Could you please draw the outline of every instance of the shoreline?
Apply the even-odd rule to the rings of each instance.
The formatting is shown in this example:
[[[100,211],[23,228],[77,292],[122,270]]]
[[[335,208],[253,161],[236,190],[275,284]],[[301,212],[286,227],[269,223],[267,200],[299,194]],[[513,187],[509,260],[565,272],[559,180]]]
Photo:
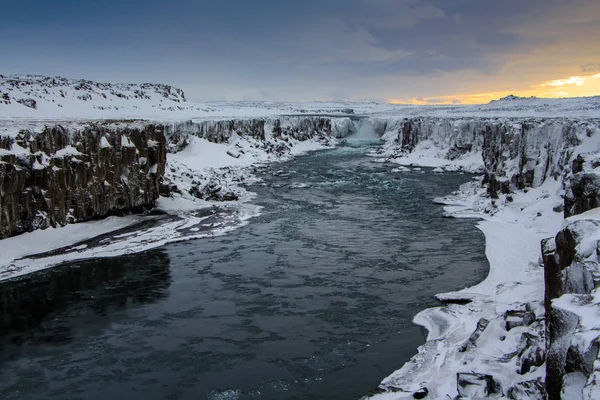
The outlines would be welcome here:
[[[266,154],[242,165],[232,172],[238,160],[226,154],[236,143],[212,143],[213,153],[223,153],[224,157],[217,154],[219,166],[215,168],[205,162],[187,165],[185,161],[173,156],[179,153],[169,153],[167,164],[171,163],[185,172],[196,173],[207,181],[225,179],[221,183],[224,187],[232,188],[239,194],[239,199],[231,202],[206,201],[176,194],[171,197],[158,197],[154,210],[163,215],[151,215],[133,214],[120,217],[112,216],[96,221],[82,221],[55,228],[40,229],[0,240],[0,284],[10,280],[66,263],[82,261],[93,258],[107,258],[139,253],[173,243],[222,235],[246,225],[251,218],[260,215],[260,207],[249,203],[256,195],[239,186],[240,177],[243,183],[257,182],[253,170],[262,166],[272,166],[310,152],[334,148],[340,143],[335,139],[325,145],[316,138],[294,143],[289,152],[280,156]],[[145,223],[152,225],[140,231],[130,231]],[[37,256],[47,253],[53,253],[61,250],[62,254],[52,254],[42,258]],[[96,242],[96,246],[90,246],[90,242]]]
[[[563,223],[564,217],[551,209],[561,198],[559,194],[561,182],[548,180],[540,187],[512,194],[513,202],[508,202],[504,194],[496,201],[497,207],[490,216],[490,199],[479,181],[465,183],[453,194],[432,201],[443,206],[447,217],[480,219],[476,226],[485,236],[485,251],[490,267],[487,277],[478,284],[454,292],[440,293],[435,296],[442,304],[438,307],[425,309],[414,316],[413,323],[428,330],[426,342],[410,360],[383,380],[378,389],[381,393],[363,398],[372,400],[412,399],[414,394],[427,389],[429,398],[454,398],[457,394],[457,373],[474,373],[493,376],[504,390],[520,382],[546,378],[544,364],[523,375],[517,373],[516,360],[499,361],[520,347],[522,334],[542,334],[544,313],[544,271],[539,262],[541,256],[540,243],[542,239],[555,235]],[[525,309],[526,305],[532,308],[536,320],[530,327],[518,327],[506,332],[504,315],[508,311]],[[469,344],[462,350],[482,319],[490,322],[473,345]],[[426,159],[417,167],[434,168],[439,167],[439,162],[429,166]],[[398,162],[402,165],[414,168],[417,164]]]

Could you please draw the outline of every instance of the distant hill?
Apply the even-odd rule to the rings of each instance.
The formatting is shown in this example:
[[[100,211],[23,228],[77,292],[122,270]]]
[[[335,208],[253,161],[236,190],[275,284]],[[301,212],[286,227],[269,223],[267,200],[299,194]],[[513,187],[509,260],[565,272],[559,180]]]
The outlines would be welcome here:
[[[493,100],[489,103],[504,102],[521,101],[534,100],[538,100],[539,98],[534,96],[528,97],[522,97],[516,96],[511,94],[505,97],[503,97],[497,100]]]

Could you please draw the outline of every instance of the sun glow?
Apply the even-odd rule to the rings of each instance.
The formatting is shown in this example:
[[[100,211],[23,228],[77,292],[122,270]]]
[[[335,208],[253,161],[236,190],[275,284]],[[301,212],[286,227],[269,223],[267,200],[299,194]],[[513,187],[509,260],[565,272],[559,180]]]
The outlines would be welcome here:
[[[600,95],[600,72],[594,75],[584,76],[572,76],[567,78],[548,81],[532,86],[528,89],[522,90],[517,90],[495,91],[486,93],[464,94],[406,99],[391,99],[389,103],[394,104],[434,105],[465,104],[483,104],[512,94],[521,97],[558,98],[593,96]]]

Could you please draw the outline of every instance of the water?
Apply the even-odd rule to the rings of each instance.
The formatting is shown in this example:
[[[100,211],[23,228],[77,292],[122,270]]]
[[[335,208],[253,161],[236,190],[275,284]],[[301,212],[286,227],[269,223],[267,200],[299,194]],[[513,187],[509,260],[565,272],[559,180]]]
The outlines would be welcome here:
[[[143,254],[64,266],[0,285],[0,398],[10,399],[356,399],[377,386],[382,379],[407,361],[424,341],[424,332],[410,322],[416,312],[437,304],[432,295],[480,282],[487,272],[483,237],[471,220],[442,218],[442,208],[431,203],[432,198],[449,193],[471,177],[452,173],[391,173],[392,166],[373,163],[365,154],[369,145],[316,152],[264,171],[264,183],[252,187],[264,212],[247,226],[225,236],[176,244]]]

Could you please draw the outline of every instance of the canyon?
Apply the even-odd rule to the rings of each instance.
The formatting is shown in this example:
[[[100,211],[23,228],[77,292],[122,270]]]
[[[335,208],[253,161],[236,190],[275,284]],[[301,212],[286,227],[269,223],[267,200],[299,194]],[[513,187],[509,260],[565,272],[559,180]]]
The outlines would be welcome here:
[[[307,151],[331,148],[368,129],[383,143],[370,154],[374,162],[396,165],[398,174],[428,168],[437,173],[462,172],[479,176],[453,193],[435,200],[446,206],[447,217],[477,217],[491,224],[501,222],[506,232],[526,232],[527,256],[510,258],[515,270],[502,270],[492,262],[485,291],[476,289],[437,295],[444,306],[417,314],[415,322],[429,329],[428,342],[419,348],[419,353],[366,397],[376,399],[468,397],[485,398],[595,398],[600,392],[598,301],[600,242],[600,160],[600,101],[596,98],[566,100],[508,99],[481,106],[431,107],[390,106],[367,103],[268,103],[195,104],[187,102],[183,91],[163,85],[115,85],[55,78],[17,76],[0,78],[0,163],[0,237],[15,241],[33,234],[69,229],[69,224],[158,210],[184,220],[175,230],[181,231],[199,209],[209,207],[236,207],[253,196],[241,184],[254,181],[257,166],[288,160]],[[32,252],[0,259],[0,279],[14,279],[36,269]],[[46,249],[40,248],[38,253],[76,245],[85,238],[80,236]],[[166,244],[170,238],[152,241],[144,239],[143,251]],[[71,253],[70,261],[90,258],[91,254],[85,248]],[[124,255],[125,242],[102,255]],[[53,259],[38,265],[46,269],[62,258],[56,253]],[[494,240],[493,228],[481,228],[489,241]],[[188,240],[196,235],[172,236],[173,241]],[[247,220],[253,213],[236,220],[236,225]]]

